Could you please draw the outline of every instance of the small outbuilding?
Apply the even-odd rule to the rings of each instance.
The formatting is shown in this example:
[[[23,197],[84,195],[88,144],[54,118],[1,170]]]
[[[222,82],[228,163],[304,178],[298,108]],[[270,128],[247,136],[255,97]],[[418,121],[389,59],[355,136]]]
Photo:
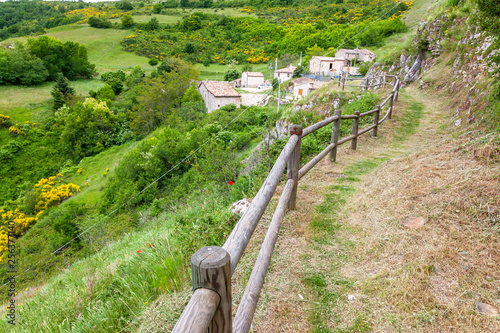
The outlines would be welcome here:
[[[241,95],[226,81],[200,81],[197,86],[199,92],[202,97],[209,112],[214,111],[226,105],[234,104],[238,107],[242,106],[241,105]]]
[[[292,78],[293,76],[293,74],[297,67],[290,64],[288,67],[281,69],[275,71],[274,78],[278,79],[279,82],[283,82]]]
[[[257,88],[259,85],[264,84],[265,79],[263,74],[259,72],[243,72],[241,77],[241,81],[240,84],[242,88]]]
[[[293,92],[293,96],[299,98],[305,97],[314,91],[322,87],[323,85],[328,83],[329,82],[324,82],[312,80],[313,79],[309,79],[307,80],[303,80],[295,82],[294,81]],[[308,79],[306,78],[301,78],[304,79]]]
[[[313,56],[309,63],[309,69],[311,74],[327,76],[337,76],[340,72],[340,70],[348,64],[347,60],[344,58]]]

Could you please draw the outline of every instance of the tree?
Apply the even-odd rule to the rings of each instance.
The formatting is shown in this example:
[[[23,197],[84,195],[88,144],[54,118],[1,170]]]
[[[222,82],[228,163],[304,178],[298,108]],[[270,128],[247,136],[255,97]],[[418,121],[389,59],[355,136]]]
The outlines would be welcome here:
[[[126,1],[121,1],[117,3],[116,3],[115,7],[118,9],[125,11],[128,11],[133,10],[133,6],[130,2],[125,0]]]
[[[135,104],[133,109],[134,113],[131,127],[137,131],[145,134],[149,133],[157,127],[171,115],[174,109],[180,105],[182,96],[186,93],[192,82],[198,78],[199,72],[194,66],[180,59],[173,58],[167,60],[158,67],[158,78],[145,79],[138,87],[137,103]]]
[[[123,27],[128,28],[132,27],[136,24],[135,23],[131,15],[125,15],[121,17],[121,22]]]
[[[62,73],[66,77],[71,80],[81,77],[86,78],[91,77],[95,71],[95,66],[88,61],[87,51],[85,46],[74,42],[68,41],[64,43],[51,37],[46,36],[42,36],[35,39],[29,38],[27,42],[29,51],[32,55],[40,58],[43,62],[49,73],[48,79],[53,80],[57,78],[58,73]]]
[[[162,4],[160,3],[158,3],[153,6],[153,12],[157,14],[160,14],[161,12],[164,8]]]
[[[189,0],[180,0],[180,7],[185,8],[189,6]]]
[[[159,22],[156,18],[152,18],[147,24],[148,30],[155,30],[159,28]]]
[[[35,85],[45,81],[49,77],[49,73],[43,61],[30,53],[28,49],[20,42],[16,42],[13,49],[4,49],[0,48],[0,84],[10,84]]]
[[[73,108],[65,107],[61,108],[56,114],[56,120],[64,125],[64,129],[61,135],[61,140],[65,146],[68,155],[76,159],[96,154],[102,151],[105,147],[109,145],[109,133],[114,129],[116,122],[115,116],[104,101],[97,101],[92,98],[88,98],[83,102],[78,102]]]
[[[64,105],[64,103],[68,100],[70,96],[75,94],[75,90],[71,87],[68,79],[64,77],[63,73],[58,73],[56,83],[53,88],[51,94],[54,100],[54,109],[56,111]]]
[[[181,102],[182,104],[190,102],[203,102],[203,100],[200,94],[197,89],[196,85],[193,83],[186,91],[181,100]]]
[[[108,83],[98,90],[96,96],[98,100],[109,102],[108,104],[115,99],[115,94],[113,89]]]
[[[232,81],[239,78],[240,77],[240,73],[235,69],[229,69],[224,75],[224,80],[227,81]]]

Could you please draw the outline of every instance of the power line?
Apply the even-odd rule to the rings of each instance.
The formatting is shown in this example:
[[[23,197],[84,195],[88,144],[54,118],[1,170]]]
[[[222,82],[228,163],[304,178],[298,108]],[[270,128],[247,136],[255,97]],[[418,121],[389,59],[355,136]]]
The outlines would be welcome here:
[[[365,28],[344,42],[340,45],[336,47],[337,50],[342,46],[350,41],[360,34],[365,31],[377,22],[387,14],[402,3],[402,1],[400,0],[397,4],[387,11],[373,22]],[[326,56],[330,54],[330,52],[327,52],[323,55]]]
[[[174,170],[180,165],[198,152],[202,148],[208,143],[219,135],[223,131],[234,122],[242,115],[249,110],[253,106],[249,106],[241,112],[228,123],[220,130],[216,134],[212,136],[204,142],[195,150],[188,155],[151,183],[142,190],[128,199],[118,207],[104,217],[104,219],[100,221],[95,223],[76,236],[53,252],[51,252],[51,255],[55,254],[66,247],[70,244],[78,239],[99,224],[108,218],[119,210],[135,198],[146,191],[149,188],[166,176]],[[37,265],[43,261],[41,260],[24,271],[24,273],[28,272],[32,267]],[[8,282],[4,284],[3,283],[2,287],[10,283]]]

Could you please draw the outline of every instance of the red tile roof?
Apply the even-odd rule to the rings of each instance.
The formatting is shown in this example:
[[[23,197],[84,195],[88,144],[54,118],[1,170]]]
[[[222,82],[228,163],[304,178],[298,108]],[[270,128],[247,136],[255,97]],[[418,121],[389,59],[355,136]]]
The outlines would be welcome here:
[[[210,92],[216,97],[241,97],[241,96],[228,82],[224,81],[202,81],[201,84],[205,85],[206,89]]]

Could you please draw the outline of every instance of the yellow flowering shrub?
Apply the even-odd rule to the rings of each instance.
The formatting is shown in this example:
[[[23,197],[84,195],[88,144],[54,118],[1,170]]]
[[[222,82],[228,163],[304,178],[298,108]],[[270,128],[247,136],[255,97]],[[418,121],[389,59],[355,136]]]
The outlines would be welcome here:
[[[0,114],[0,128],[3,127],[8,127],[10,124],[10,117],[2,114]]]
[[[8,229],[16,237],[20,237],[39,220],[46,209],[57,206],[65,200],[75,195],[81,189],[78,185],[71,183],[63,183],[63,175],[59,173],[57,175],[47,178],[42,178],[34,187],[32,194],[35,196],[36,202],[34,209],[35,216],[28,216],[18,208],[11,210],[0,209],[0,221],[2,226],[0,228],[0,265],[6,257],[8,246]]]
[[[63,175],[59,174],[57,176],[53,176],[48,178],[42,178],[35,186],[35,190],[37,199],[37,203],[35,206],[35,213],[46,209],[50,207],[56,206],[68,198],[80,191],[80,187],[78,185],[70,183],[68,184],[61,184],[61,180]]]
[[[14,135],[18,135],[22,134],[22,133],[21,129],[17,126],[17,123],[16,125],[9,127],[9,134]]]

